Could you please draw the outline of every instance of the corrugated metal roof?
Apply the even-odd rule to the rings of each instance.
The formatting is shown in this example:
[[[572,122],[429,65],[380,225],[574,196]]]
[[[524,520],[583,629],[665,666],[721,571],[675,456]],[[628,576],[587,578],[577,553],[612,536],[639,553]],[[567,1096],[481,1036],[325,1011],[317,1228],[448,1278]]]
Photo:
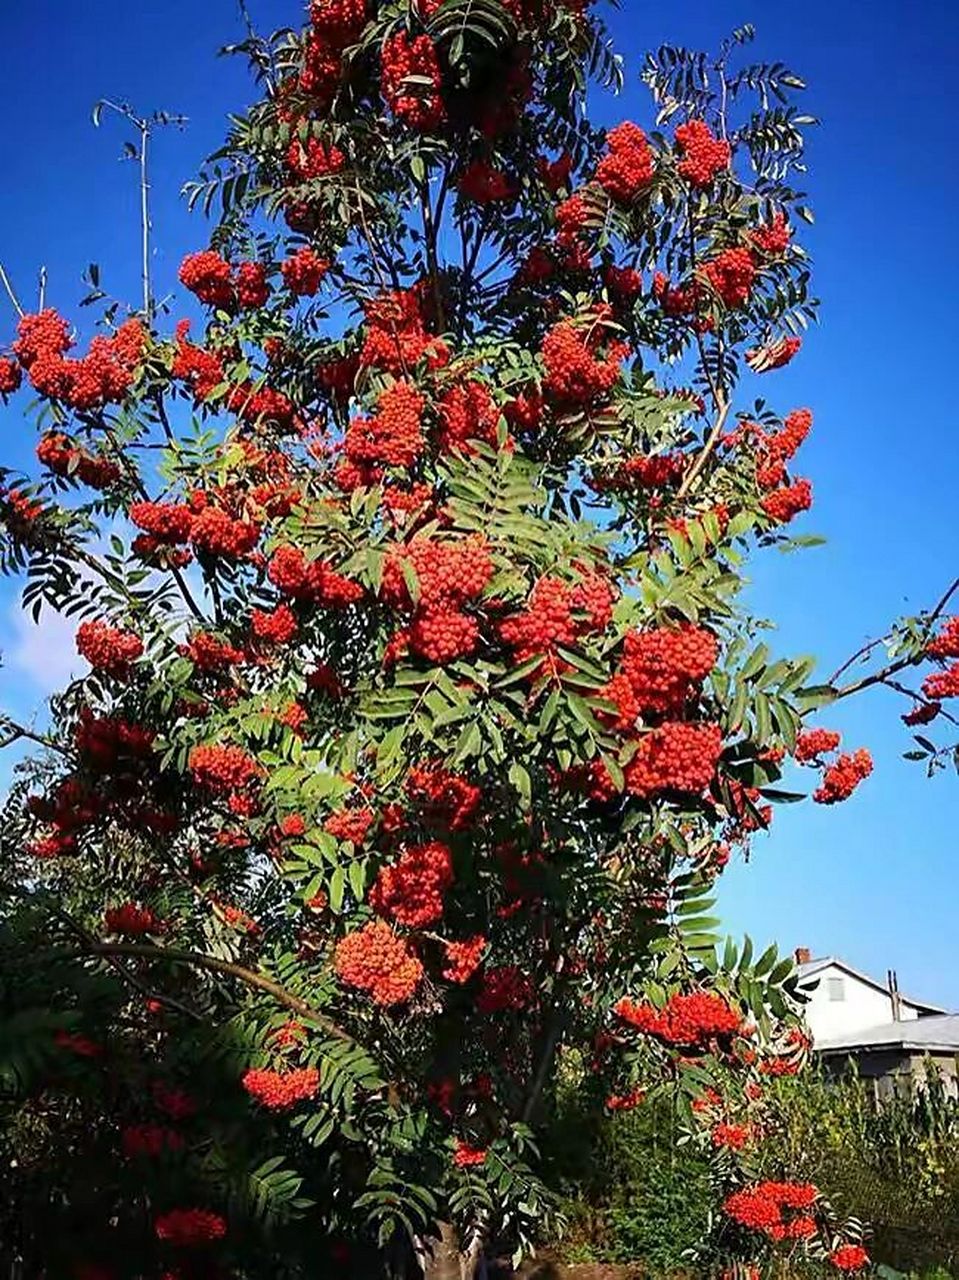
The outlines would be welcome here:
[[[816,1041],[817,1052],[826,1053],[855,1049],[878,1048],[897,1048],[922,1052],[935,1050],[959,1053],[959,1015],[952,1014],[941,1016],[931,1016],[913,1020],[893,1022],[831,1038]]]

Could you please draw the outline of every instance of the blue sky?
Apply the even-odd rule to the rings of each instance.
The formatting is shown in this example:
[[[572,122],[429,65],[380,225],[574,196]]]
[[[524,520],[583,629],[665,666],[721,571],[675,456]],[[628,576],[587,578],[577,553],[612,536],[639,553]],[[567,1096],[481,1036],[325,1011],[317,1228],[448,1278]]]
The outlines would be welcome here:
[[[625,0],[612,25],[632,69],[617,115],[648,122],[648,103],[636,75],[643,50],[667,41],[709,48],[744,20],[758,25],[757,59],[787,61],[809,83],[808,106],[824,123],[811,140],[809,188],[818,222],[805,238],[814,257],[824,319],[792,367],[757,384],[782,409],[809,404],[817,419],[801,465],[814,482],[816,502],[802,529],[826,536],[828,546],[787,558],[773,552],[754,566],[753,607],[778,622],[782,652],[816,653],[825,674],[893,617],[931,604],[959,565],[954,464],[959,413],[948,391],[959,281],[959,250],[954,230],[959,197],[954,104],[959,85],[959,7],[950,0],[815,0],[787,6],[747,0],[692,0],[657,6]],[[91,0],[79,7],[56,0],[3,0],[0,94],[7,126],[0,134],[0,255],[28,307],[35,305],[37,269],[47,265],[49,301],[71,315],[84,291],[79,274],[91,260],[102,265],[104,288],[123,299],[137,297],[137,196],[134,170],[119,160],[124,134],[115,120],[93,129],[90,108],[99,96],[126,97],[141,110],[165,109],[190,116],[186,132],[170,131],[158,141],[154,167],[157,279],[170,288],[182,254],[206,242],[202,219],[190,216],[176,193],[223,136],[225,113],[248,103],[252,90],[240,62],[214,58],[217,47],[240,33],[234,0]],[[953,953],[959,786],[951,774],[930,780],[900,757],[909,744],[896,699],[876,690],[823,720],[873,751],[877,771],[848,804],[830,810],[806,804],[778,811],[774,832],[757,840],[750,865],[732,867],[724,881],[721,906],[731,929],[839,955],[880,976],[894,966],[904,991],[959,1008],[959,971]],[[54,626],[38,637],[16,620],[14,592],[0,584],[0,706],[27,715],[71,664],[68,637]],[[0,411],[4,461],[28,461],[34,432],[14,408]],[[265,27],[296,21],[297,7],[286,0],[249,0],[254,15]],[[0,344],[15,318],[0,296]]]

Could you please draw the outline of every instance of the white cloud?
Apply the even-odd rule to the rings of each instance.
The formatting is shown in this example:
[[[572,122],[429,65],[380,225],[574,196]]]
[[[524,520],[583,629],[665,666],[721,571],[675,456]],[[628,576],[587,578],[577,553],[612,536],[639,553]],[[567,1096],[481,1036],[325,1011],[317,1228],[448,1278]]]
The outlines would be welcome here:
[[[8,609],[9,628],[8,637],[3,646],[6,692],[4,702],[16,701],[22,703],[44,699],[63,688],[86,669],[86,665],[77,653],[75,645],[76,619],[66,618],[45,608],[38,624],[23,610],[17,598]],[[30,687],[19,687],[9,678],[17,674],[24,677]]]

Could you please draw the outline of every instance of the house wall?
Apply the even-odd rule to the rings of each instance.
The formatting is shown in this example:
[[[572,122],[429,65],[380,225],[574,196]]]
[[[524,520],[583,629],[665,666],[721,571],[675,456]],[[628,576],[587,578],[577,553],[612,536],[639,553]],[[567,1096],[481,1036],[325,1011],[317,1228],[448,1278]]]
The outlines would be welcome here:
[[[889,1023],[893,1020],[891,1000],[888,994],[860,980],[836,965],[828,965],[809,979],[810,983],[818,981],[818,986],[811,990],[805,987],[810,998],[804,1010],[805,1016],[814,1041],[825,1040]],[[903,999],[900,1020],[907,1021],[918,1018],[918,1010]],[[840,991],[829,979],[841,984],[842,999],[834,998]]]
[[[843,1076],[854,1065],[861,1079],[874,1081],[876,1096],[880,1100],[890,1097],[895,1093],[906,1095],[924,1082],[930,1069],[939,1073],[949,1097],[959,1097],[959,1061],[957,1055],[936,1052],[926,1055],[902,1049],[889,1048],[828,1053],[822,1060],[827,1071],[832,1076]]]

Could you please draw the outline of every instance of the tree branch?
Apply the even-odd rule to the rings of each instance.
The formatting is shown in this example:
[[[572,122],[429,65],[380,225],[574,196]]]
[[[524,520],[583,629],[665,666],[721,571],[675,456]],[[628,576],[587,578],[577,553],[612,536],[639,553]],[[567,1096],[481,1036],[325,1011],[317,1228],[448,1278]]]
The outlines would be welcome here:
[[[183,964],[232,977],[246,985],[271,995],[280,1004],[324,1029],[329,1035],[346,1043],[355,1044],[354,1038],[309,1004],[273,980],[244,966],[198,952],[134,943],[91,943],[81,954],[104,957],[121,956],[164,961],[173,964]]]

